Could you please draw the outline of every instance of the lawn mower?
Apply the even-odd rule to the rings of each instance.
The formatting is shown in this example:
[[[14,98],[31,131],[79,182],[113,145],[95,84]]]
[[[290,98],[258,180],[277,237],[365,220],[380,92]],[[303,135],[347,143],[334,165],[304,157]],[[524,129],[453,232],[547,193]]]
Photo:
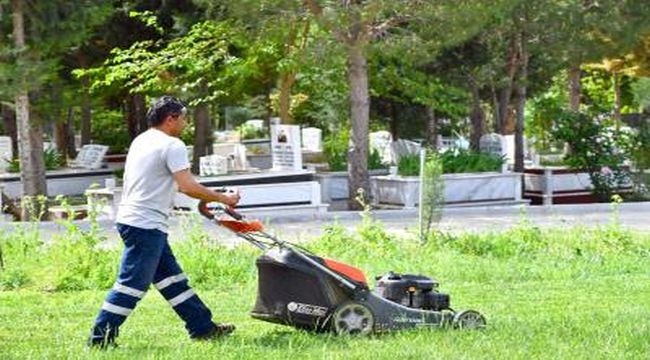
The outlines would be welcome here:
[[[372,291],[362,271],[344,263],[314,255],[301,246],[281,240],[265,231],[260,221],[243,219],[242,215],[230,208],[208,208],[207,203],[200,201],[198,210],[202,215],[231,230],[239,237],[262,250],[263,254],[256,260],[258,271],[258,294],[251,316],[256,319],[313,331],[332,331],[338,334],[366,334],[420,327],[478,329],[486,327],[485,317],[477,311],[471,310],[456,312],[451,308],[449,295],[439,292],[437,282],[433,279],[419,275],[388,273],[376,278],[376,285]]]

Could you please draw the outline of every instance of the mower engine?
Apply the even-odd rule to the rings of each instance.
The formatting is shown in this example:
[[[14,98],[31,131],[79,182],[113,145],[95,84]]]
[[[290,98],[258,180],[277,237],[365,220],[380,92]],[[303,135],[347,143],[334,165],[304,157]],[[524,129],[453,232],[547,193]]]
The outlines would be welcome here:
[[[376,295],[407,307],[419,309],[439,311],[449,309],[450,301],[449,295],[441,293],[437,291],[438,283],[433,279],[421,275],[399,274],[391,272],[382,276],[377,277],[377,283],[373,291]]]

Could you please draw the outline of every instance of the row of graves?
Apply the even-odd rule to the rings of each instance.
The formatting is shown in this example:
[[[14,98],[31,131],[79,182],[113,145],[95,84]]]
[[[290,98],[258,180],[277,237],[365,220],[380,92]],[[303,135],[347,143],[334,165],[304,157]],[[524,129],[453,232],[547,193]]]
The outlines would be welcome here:
[[[261,216],[271,216],[282,208],[284,214],[296,213],[301,216],[311,214],[316,217],[326,212],[330,203],[348,200],[347,172],[333,173],[317,171],[309,159],[322,152],[322,131],[316,128],[301,128],[295,125],[273,124],[270,129],[270,140],[246,142],[235,138],[215,143],[213,154],[200,158],[198,182],[210,188],[237,187],[241,192],[240,211]],[[501,171],[487,174],[468,174],[442,175],[445,182],[445,202],[449,205],[462,205],[508,203],[519,203],[524,198],[545,204],[557,203],[557,198],[576,191],[571,188],[584,187],[584,175],[566,176],[565,169],[538,166],[536,155],[525,146],[526,169],[523,175],[510,171],[514,162],[514,137],[488,133],[480,139],[480,151],[504,157],[506,161]],[[48,195],[87,195],[89,205],[104,204],[104,214],[113,219],[121,198],[121,190],[113,176],[117,166],[106,162],[107,145],[90,144],[82,146],[77,157],[64,169],[47,172]],[[415,208],[419,201],[419,179],[403,179],[396,174],[395,166],[371,172],[371,188],[375,205],[396,205]],[[393,141],[388,131],[377,131],[369,134],[371,150],[376,150],[385,164],[397,164],[399,157],[408,154],[420,154],[420,143],[406,140]],[[7,161],[0,161],[0,190],[11,199],[20,198],[22,189],[19,174],[7,172]],[[467,147],[468,142],[461,138],[438,138],[438,150],[445,151]],[[197,201],[180,193],[176,196],[174,206],[180,210],[195,210]],[[0,159],[12,159],[10,137],[0,137]],[[266,147],[264,155],[249,150],[253,147]],[[410,190],[404,187],[403,182],[411,182]]]
[[[69,161],[66,167],[59,169],[46,171],[46,183],[48,195],[52,197],[59,195],[68,196],[74,196],[83,195],[86,189],[99,186],[104,183],[105,179],[113,177],[113,173],[119,165],[115,166],[106,163],[106,154],[109,146],[94,144],[89,144],[81,147],[75,159]],[[22,184],[20,172],[9,172],[9,160],[13,158],[11,138],[6,136],[0,136],[0,191],[4,198],[14,201],[22,198]],[[45,142],[44,149],[49,149],[52,145]],[[0,210],[6,208],[0,199]],[[52,212],[62,211],[53,206]]]
[[[239,141],[214,144],[214,150],[212,155],[201,157],[199,165],[200,173],[197,179],[201,184],[210,188],[237,187],[242,195],[237,209],[243,213],[253,213],[260,217],[271,216],[281,209],[284,215],[294,214],[303,216],[309,214],[315,217],[326,212],[329,205],[322,202],[320,186],[313,169],[305,169],[303,165],[303,154],[321,150],[321,130],[314,128],[301,128],[296,125],[287,125],[277,124],[270,127],[270,139],[253,145],[268,146],[268,155],[269,163],[258,163],[262,166],[252,166],[246,145]],[[196,209],[198,201],[179,192],[176,196],[174,205],[177,209],[186,210]]]

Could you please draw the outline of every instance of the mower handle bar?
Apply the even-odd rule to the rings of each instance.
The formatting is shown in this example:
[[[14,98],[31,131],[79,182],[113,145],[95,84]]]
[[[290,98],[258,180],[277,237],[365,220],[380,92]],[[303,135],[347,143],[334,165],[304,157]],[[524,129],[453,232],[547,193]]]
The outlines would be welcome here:
[[[214,220],[215,216],[208,208],[207,205],[208,202],[201,200],[198,205],[198,209],[199,213],[210,220]],[[222,207],[222,211],[231,217],[236,220],[242,220],[244,216],[237,212],[231,207]]]

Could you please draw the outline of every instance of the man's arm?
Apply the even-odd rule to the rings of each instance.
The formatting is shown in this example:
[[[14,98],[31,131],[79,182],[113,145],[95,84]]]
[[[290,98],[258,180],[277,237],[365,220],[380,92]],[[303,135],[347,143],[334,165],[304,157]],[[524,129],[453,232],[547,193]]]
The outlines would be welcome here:
[[[173,177],[178,186],[179,191],[191,197],[201,200],[212,202],[214,201],[222,203],[229,206],[236,206],[240,198],[239,192],[237,191],[221,193],[213,191],[197,182],[188,169],[184,169],[173,174]]]

